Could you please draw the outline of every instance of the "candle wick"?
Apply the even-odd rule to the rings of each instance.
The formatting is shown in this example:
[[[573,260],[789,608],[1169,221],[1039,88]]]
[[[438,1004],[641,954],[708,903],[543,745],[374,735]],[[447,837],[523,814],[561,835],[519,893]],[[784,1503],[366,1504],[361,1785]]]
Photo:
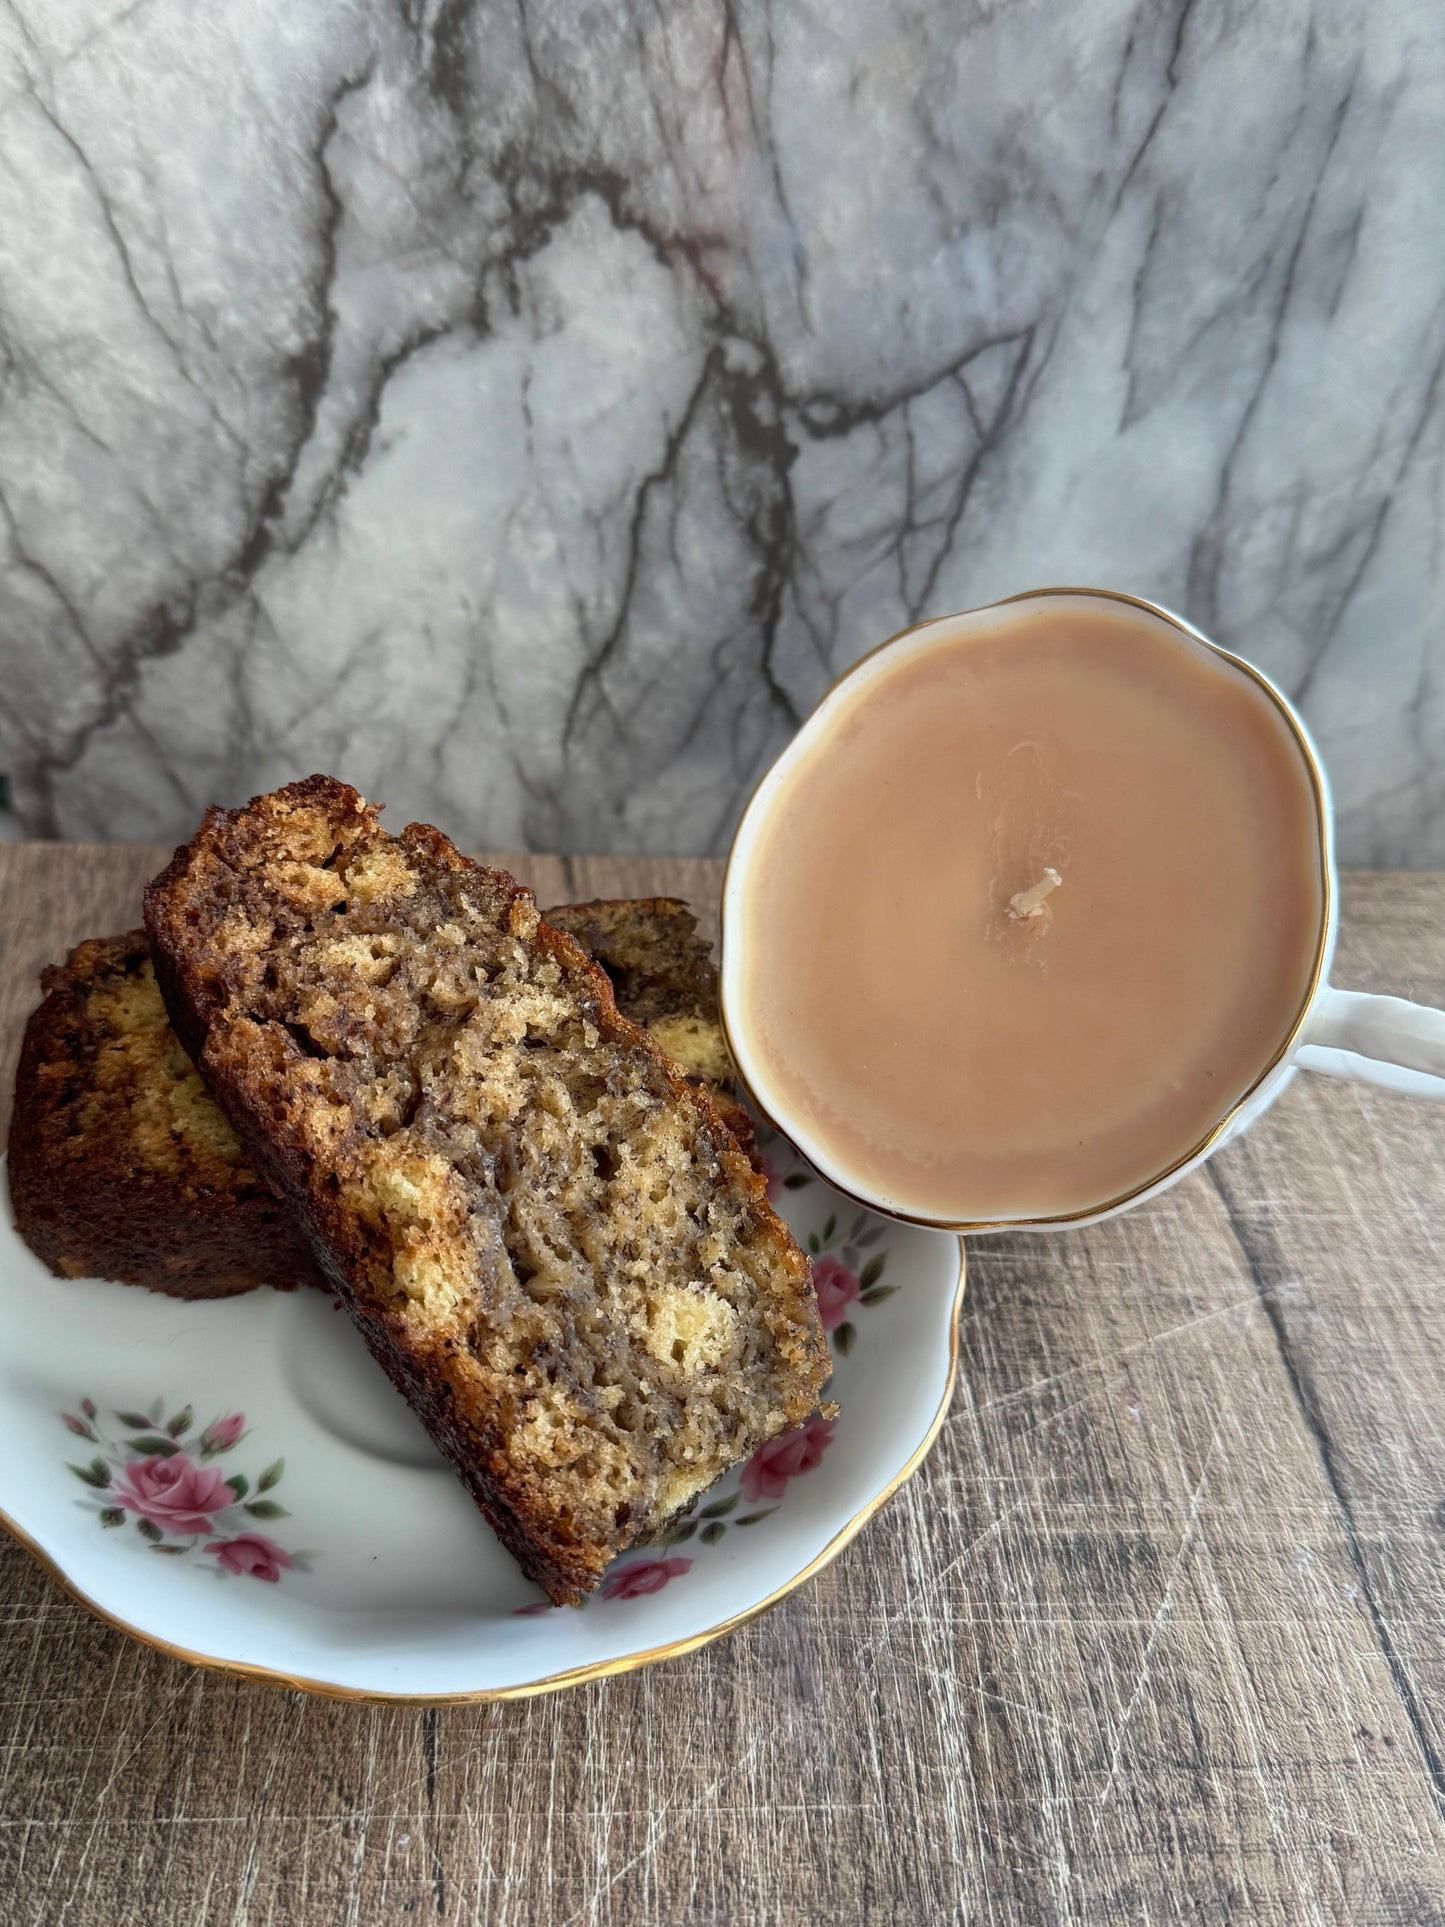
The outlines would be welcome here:
[[[1027,889],[1016,893],[1011,897],[1008,906],[1008,915],[1016,921],[1035,919],[1043,914],[1046,898],[1061,885],[1063,880],[1059,872],[1051,866],[1046,866],[1040,879]]]

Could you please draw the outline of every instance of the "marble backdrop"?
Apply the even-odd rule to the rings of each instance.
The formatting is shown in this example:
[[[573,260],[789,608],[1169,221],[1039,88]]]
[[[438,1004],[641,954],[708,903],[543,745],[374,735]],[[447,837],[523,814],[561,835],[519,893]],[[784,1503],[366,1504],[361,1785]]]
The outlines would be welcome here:
[[[23,828],[40,836],[173,838],[201,808],[322,767],[476,845],[696,852],[722,849],[750,785],[840,668],[904,623],[1042,582],[1098,581],[1167,600],[1298,694],[1334,775],[1349,861],[1445,864],[1445,476],[1445,36],[1437,0],[574,0],[0,0],[0,756]]]

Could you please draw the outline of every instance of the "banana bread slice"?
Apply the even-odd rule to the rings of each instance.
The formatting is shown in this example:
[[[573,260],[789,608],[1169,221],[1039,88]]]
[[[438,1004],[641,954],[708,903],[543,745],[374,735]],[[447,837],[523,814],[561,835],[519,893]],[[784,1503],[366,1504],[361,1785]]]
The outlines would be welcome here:
[[[607,978],[573,940],[541,921],[531,895],[506,874],[468,862],[438,830],[414,824],[393,839],[353,789],[316,776],[231,812],[215,809],[146,893],[146,920],[159,982],[177,1032],[249,1149],[289,1199],[374,1354],[415,1409],[523,1569],[559,1603],[580,1599],[615,1554],[656,1532],[727,1467],[816,1410],[830,1367],[807,1264],[706,1094],[693,1089],[645,1033],[619,1014]]]
[[[697,933],[697,919],[686,901],[660,898],[600,900],[557,906],[542,913],[548,922],[575,938],[601,966],[611,982],[619,1010],[645,1029],[686,1074],[689,1082],[707,1090],[744,1151],[756,1165],[757,1151],[753,1123],[740,1098],[720,1016],[717,973],[709,943]]]
[[[18,1070],[8,1166],[16,1226],[31,1248],[60,1277],[112,1277],[185,1299],[225,1297],[267,1284],[283,1289],[324,1283],[293,1217],[257,1172],[170,1027],[153,970],[144,930],[85,942],[42,975],[43,1000],[27,1027]]]
[[[18,1230],[57,1275],[111,1278],[187,1299],[228,1296],[267,1284],[286,1290],[305,1282],[330,1291],[290,1213],[253,1169],[168,1023],[143,928],[117,937],[88,940],[43,975],[44,1000],[29,1021],[16,1081],[9,1173]],[[751,1119],[716,1069],[728,1064],[716,1003],[716,971],[689,907],[675,899],[640,899],[557,907],[546,916],[589,948],[607,971],[622,1013],[645,1025],[695,1081],[708,1088],[743,1149],[755,1155]]]

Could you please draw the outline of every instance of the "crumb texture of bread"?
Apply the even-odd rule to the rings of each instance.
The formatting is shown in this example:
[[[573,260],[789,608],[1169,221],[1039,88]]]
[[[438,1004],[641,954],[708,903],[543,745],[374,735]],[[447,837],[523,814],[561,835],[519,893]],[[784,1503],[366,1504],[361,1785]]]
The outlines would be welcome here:
[[[9,1152],[9,1181],[18,1230],[53,1272],[60,1276],[109,1278],[189,1299],[230,1296],[266,1283],[284,1289],[323,1282],[291,1214],[257,1172],[169,1025],[143,930],[83,943],[42,979],[45,997],[27,1026],[18,1073]]]
[[[348,786],[317,776],[230,812],[215,810],[146,893],[146,921],[171,1020],[246,1144],[290,1198],[374,1353],[412,1404],[522,1567],[559,1603],[581,1598],[616,1553],[653,1535],[732,1464],[816,1411],[830,1368],[807,1264],[707,1094],[693,1089],[647,1036],[618,1012],[607,977],[509,875],[470,863],[435,829],[413,824],[394,839]]]
[[[757,1153],[753,1123],[739,1096],[735,1071],[721,1022],[717,972],[708,942],[697,934],[697,919],[686,902],[672,898],[598,900],[558,906],[543,913],[549,923],[573,936],[601,966],[611,982],[619,1009],[644,1028],[696,1085],[708,1089],[744,1151],[756,1165]]]

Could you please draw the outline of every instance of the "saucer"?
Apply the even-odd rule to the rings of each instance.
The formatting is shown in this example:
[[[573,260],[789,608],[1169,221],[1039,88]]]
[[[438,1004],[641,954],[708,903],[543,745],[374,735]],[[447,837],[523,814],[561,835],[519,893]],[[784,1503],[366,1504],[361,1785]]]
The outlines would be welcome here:
[[[831,1561],[922,1462],[945,1417],[954,1382],[964,1263],[958,1239],[863,1212],[813,1173],[780,1139],[765,1138],[770,1195],[814,1260],[820,1308],[833,1351],[836,1416],[774,1441],[698,1500],[658,1543],[623,1554],[582,1608],[553,1608],[518,1571],[333,1300],[312,1289],[189,1303],[114,1282],[54,1279],[14,1232],[6,1184],[0,1232],[0,1521],[79,1601],[122,1630],[177,1659],[344,1699],[474,1701],[534,1694],[684,1654],[767,1610]]]

